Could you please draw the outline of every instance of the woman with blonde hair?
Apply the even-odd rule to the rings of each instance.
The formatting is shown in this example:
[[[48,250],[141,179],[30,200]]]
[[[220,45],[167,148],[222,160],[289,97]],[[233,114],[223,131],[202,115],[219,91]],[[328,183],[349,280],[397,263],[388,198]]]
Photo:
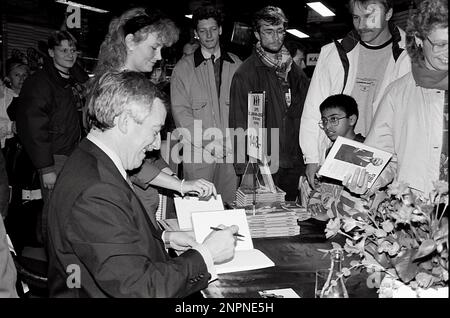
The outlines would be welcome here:
[[[152,12],[143,8],[134,8],[126,11],[119,17],[113,19],[110,23],[108,33],[100,47],[97,66],[94,71],[96,78],[107,72],[113,72],[127,70],[142,72],[151,72],[156,62],[162,59],[161,54],[161,49],[172,45],[179,39],[179,31],[174,22],[166,17],[158,11]],[[148,185],[156,186],[180,192],[182,195],[191,192],[196,193],[201,197],[208,193],[215,193],[216,191],[213,184],[203,179],[189,181],[179,180],[176,175],[169,167],[166,162],[159,157],[151,157],[147,155],[146,161],[139,171],[131,176],[132,182],[136,185],[135,190],[149,214],[154,214],[159,204],[158,190]],[[161,139],[159,133],[157,138]]]

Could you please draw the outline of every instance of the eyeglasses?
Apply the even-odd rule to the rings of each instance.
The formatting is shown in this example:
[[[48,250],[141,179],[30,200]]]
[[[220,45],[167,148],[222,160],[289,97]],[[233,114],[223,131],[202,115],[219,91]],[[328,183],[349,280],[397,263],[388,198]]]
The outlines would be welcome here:
[[[272,37],[272,38],[277,34],[280,38],[285,36],[286,32],[286,30],[285,29],[282,29],[278,30],[262,30],[261,33],[267,37]]]
[[[429,36],[425,36],[425,37],[429,42],[431,44],[432,50],[435,53],[441,52],[447,49],[448,49],[448,42],[440,43],[435,43],[431,41],[428,37]]]
[[[339,124],[339,120],[344,118],[348,118],[350,116],[337,117],[333,116],[329,118],[323,118],[320,122],[319,120],[318,124],[321,129],[325,129],[329,122],[332,126],[336,126]]]
[[[78,51],[74,48],[63,48],[63,49],[55,47],[57,50],[65,55],[71,54],[76,55],[78,54]]]

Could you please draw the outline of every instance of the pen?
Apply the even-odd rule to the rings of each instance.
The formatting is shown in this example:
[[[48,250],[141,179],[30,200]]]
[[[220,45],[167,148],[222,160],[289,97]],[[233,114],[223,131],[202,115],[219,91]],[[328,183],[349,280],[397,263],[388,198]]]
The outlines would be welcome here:
[[[216,227],[215,227],[211,227],[209,228],[215,231],[219,231],[223,229]],[[234,236],[241,237],[243,238],[244,236],[238,233],[235,233]]]

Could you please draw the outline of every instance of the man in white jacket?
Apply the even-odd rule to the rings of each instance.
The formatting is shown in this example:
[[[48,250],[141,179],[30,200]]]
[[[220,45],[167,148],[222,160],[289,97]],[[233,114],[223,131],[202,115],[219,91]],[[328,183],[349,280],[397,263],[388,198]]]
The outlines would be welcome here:
[[[319,107],[320,103],[330,95],[342,93],[349,95],[355,98],[358,104],[360,116],[355,132],[365,136],[369,130],[374,114],[387,86],[393,81],[409,72],[411,67],[409,58],[405,50],[405,33],[390,22],[393,13],[392,0],[350,0],[349,5],[353,19],[354,29],[345,38],[326,45],[322,48],[311,82],[306,99],[300,126],[299,140],[306,164],[306,174],[309,183],[314,189],[314,179],[319,167],[323,162],[326,150],[329,145],[329,140],[317,124],[321,118]]]

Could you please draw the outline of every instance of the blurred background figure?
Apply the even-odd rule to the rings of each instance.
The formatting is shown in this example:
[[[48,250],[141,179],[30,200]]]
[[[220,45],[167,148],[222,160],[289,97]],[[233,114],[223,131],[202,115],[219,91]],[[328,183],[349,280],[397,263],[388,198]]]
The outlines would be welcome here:
[[[76,61],[78,56],[77,41],[68,31],[55,31],[48,37],[48,53],[50,57],[45,60],[43,68],[37,71],[26,80],[17,102],[17,131],[24,148],[36,169],[38,170],[41,184],[41,193],[45,206],[48,202],[57,177],[63,166],[65,161],[80,140],[82,134],[79,111],[82,104],[82,97],[76,85],[86,82],[88,78],[87,73],[75,72]],[[45,236],[45,223],[46,209],[44,205],[43,214],[43,222],[42,229],[39,229],[39,238],[42,243]]]
[[[287,41],[286,40],[285,45],[289,52],[294,62],[304,71],[306,68],[306,50],[304,46],[297,42],[291,41]]]
[[[201,45],[199,43],[196,39],[195,42],[190,42],[186,43],[183,47],[183,56],[189,55],[194,53],[196,49]]]
[[[18,297],[17,292],[15,287],[16,283],[17,275],[16,269],[10,251],[6,231],[4,226],[3,219],[6,215],[6,212],[8,208],[9,195],[8,182],[3,155],[0,152],[0,298],[14,298]]]
[[[5,84],[10,88],[18,95],[26,78],[28,77],[29,73],[29,69],[28,65],[21,60],[15,58],[11,58],[6,61],[6,73],[7,75],[5,79]]]
[[[6,61],[5,69],[6,67],[6,76],[3,82],[0,79],[0,131],[1,147],[3,150],[7,139],[12,138],[15,131],[15,123],[10,118],[8,109],[14,98],[18,97],[23,84],[29,73],[28,67],[21,59],[15,58],[11,58]]]

